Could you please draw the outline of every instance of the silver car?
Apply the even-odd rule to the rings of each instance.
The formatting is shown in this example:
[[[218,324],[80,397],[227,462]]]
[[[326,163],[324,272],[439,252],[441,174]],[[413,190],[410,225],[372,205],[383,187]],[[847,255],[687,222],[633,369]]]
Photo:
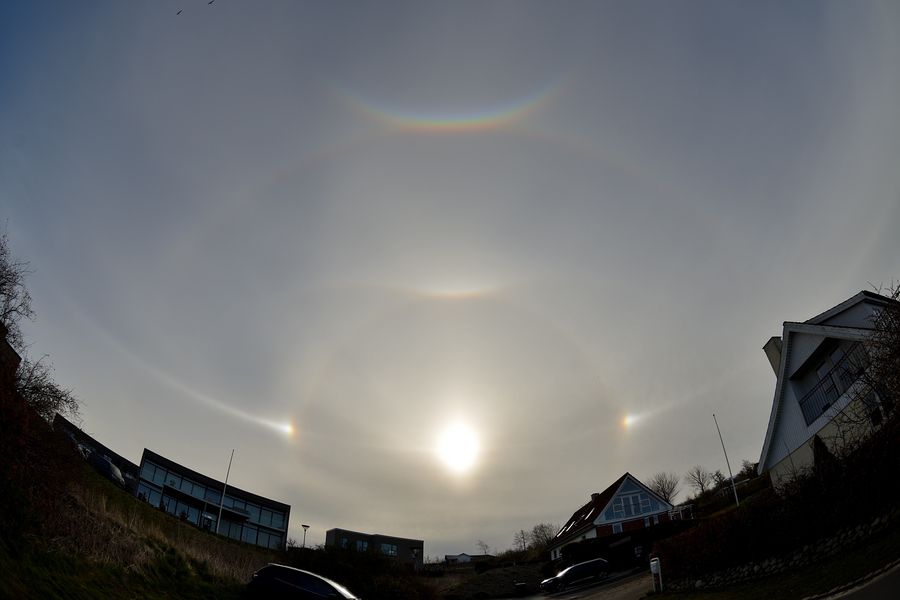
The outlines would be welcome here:
[[[561,591],[567,588],[593,580],[598,580],[606,577],[609,573],[609,565],[608,561],[602,558],[595,559],[576,564],[559,571],[556,575],[541,582],[541,589],[548,592],[556,592]]]
[[[292,599],[315,600],[322,599],[361,600],[340,584],[314,573],[288,566],[270,563],[253,574],[246,588],[247,594],[250,598]]]

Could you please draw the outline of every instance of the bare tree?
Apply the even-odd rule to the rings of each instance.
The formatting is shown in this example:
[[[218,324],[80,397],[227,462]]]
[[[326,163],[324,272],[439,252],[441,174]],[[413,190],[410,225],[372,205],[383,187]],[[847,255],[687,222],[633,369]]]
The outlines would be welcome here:
[[[559,527],[553,524],[547,523],[539,523],[533,527],[531,531],[528,535],[530,544],[532,548],[542,551],[546,549],[555,537]]]
[[[25,285],[25,277],[32,272],[27,261],[21,261],[12,256],[6,230],[0,236],[0,321],[8,328],[7,341],[17,350],[21,352],[24,347],[24,342],[20,324],[23,319],[30,320],[35,316],[31,305],[31,297]]]
[[[528,539],[528,535],[523,529],[515,533],[513,542],[515,548],[523,551],[527,549]]]
[[[674,502],[674,499],[680,491],[679,487],[680,479],[677,474],[669,472],[659,472],[650,478],[648,486],[651,490],[666,501],[672,503]]]
[[[754,463],[746,459],[742,460],[742,468],[738,475],[739,478],[751,479],[757,476],[757,469],[758,463]]]
[[[22,320],[30,320],[34,318],[30,295],[25,285],[25,278],[31,272],[28,262],[19,260],[12,256],[6,231],[0,234],[0,319],[7,330],[7,342],[20,353],[24,355],[15,374],[15,387],[26,403],[39,413],[45,419],[52,420],[56,412],[77,416],[78,403],[71,390],[61,387],[53,381],[51,374],[52,370],[46,355],[35,361],[31,360],[25,353],[26,348],[20,324]]]
[[[478,540],[476,543],[477,548],[478,547],[482,554],[486,555],[489,554],[490,547],[487,543],[482,540]]]
[[[720,488],[725,485],[727,479],[721,471],[722,470],[716,470],[712,475],[713,484],[713,488],[716,489]]]
[[[687,472],[685,478],[686,482],[699,494],[706,492],[710,487],[713,480],[713,474],[704,467],[696,465]]]
[[[52,366],[48,364],[46,355],[33,362],[28,356],[24,357],[16,373],[15,383],[17,392],[25,399],[26,403],[45,419],[51,422],[56,413],[68,415],[78,415],[78,402],[71,390],[60,386],[51,378]]]
[[[885,292],[878,291],[893,301],[877,313],[873,321],[873,332],[866,344],[871,363],[866,372],[868,382],[881,399],[881,407],[887,417],[891,415],[900,399],[900,283],[896,283]]]

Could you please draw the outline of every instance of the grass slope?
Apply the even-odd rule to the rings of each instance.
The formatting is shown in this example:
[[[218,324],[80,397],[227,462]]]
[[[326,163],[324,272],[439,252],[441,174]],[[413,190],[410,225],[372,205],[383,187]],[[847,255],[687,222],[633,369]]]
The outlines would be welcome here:
[[[0,598],[55,598],[78,599],[127,598],[236,598],[252,571],[276,559],[272,552],[217,537],[188,525],[140,501],[112,485],[82,464],[83,471],[70,486],[56,513],[45,515],[41,535],[29,534],[15,542],[0,540]]]

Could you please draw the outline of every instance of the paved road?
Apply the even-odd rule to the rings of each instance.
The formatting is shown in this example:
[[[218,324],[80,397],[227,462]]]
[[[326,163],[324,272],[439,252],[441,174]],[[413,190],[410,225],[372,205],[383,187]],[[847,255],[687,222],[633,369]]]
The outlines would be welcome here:
[[[889,571],[875,578],[859,588],[847,591],[829,598],[828,600],[893,600],[900,597],[900,564]]]
[[[603,582],[591,585],[557,594],[532,596],[520,600],[638,600],[649,592],[652,584],[649,573],[641,573],[611,582]]]
[[[585,600],[639,600],[651,590],[652,584],[650,573],[640,573],[614,583],[607,587],[603,587],[598,589],[588,590],[590,593],[579,597]]]

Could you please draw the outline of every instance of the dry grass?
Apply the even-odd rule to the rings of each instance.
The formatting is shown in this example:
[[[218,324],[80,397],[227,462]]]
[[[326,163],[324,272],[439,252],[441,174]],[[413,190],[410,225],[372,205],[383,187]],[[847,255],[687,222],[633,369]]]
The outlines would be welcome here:
[[[266,550],[218,537],[182,522],[132,497],[90,472],[70,486],[68,495],[63,499],[63,509],[54,515],[48,515],[44,525],[44,531],[53,533],[46,539],[51,548],[65,552],[76,553],[92,561],[119,566],[131,572],[145,573],[157,563],[161,554],[171,549],[181,555],[192,570],[201,575],[236,583],[247,581],[252,572],[268,562],[274,561],[276,555]]]

